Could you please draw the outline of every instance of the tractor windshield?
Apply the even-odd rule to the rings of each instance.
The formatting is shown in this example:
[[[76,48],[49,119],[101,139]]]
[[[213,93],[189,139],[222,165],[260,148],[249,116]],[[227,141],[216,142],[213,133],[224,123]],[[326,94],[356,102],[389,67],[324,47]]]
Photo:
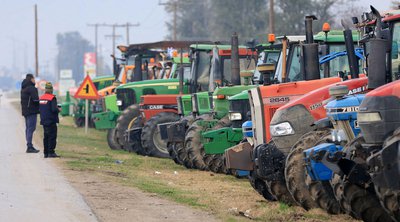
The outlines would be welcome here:
[[[399,56],[400,36],[400,22],[398,22],[394,24],[393,31],[391,57],[391,70],[392,78],[393,80],[398,79],[400,78],[400,60]]]
[[[118,76],[118,81],[121,82],[123,81],[123,77],[125,72],[125,65],[122,65]],[[127,76],[129,76],[128,74]]]
[[[327,66],[329,69],[329,76],[332,77],[337,76],[338,72],[350,73],[350,70],[347,56],[341,56],[334,59],[329,62],[329,66]],[[335,44],[333,45],[329,45],[329,53],[332,53],[346,51],[346,48],[344,44]],[[324,78],[324,67],[327,67],[322,65],[320,67],[321,73],[320,71],[321,77],[322,78]],[[361,64],[360,62],[360,66],[359,69],[360,71]]]
[[[301,70],[301,65],[300,61],[301,55],[301,50],[300,45],[296,44],[291,46],[291,48],[288,52],[287,61],[287,82],[300,81],[304,79]],[[347,73],[349,72],[349,66],[347,56],[339,56],[329,61],[327,66],[320,65],[320,74],[321,78],[324,78],[324,68],[329,68],[329,77],[337,76],[339,71]],[[344,44],[329,44],[329,53],[341,52],[346,51],[346,48]],[[282,59],[284,58],[279,58],[278,63],[276,68],[275,77],[276,78],[281,81],[282,69]],[[359,70],[361,70],[362,64],[360,62]]]
[[[222,67],[223,79],[227,82],[231,83],[232,78],[231,67],[231,58],[229,57],[222,57],[222,63],[220,63],[224,65]],[[240,71],[247,70],[254,70],[255,68],[255,60],[250,57],[240,57],[239,60],[240,67]],[[245,82],[244,81],[241,77],[241,83]]]
[[[209,86],[209,82],[210,60],[210,56],[208,52],[204,51],[200,51],[195,54],[195,61],[193,64],[193,71],[195,71],[197,82],[198,91],[208,91]]]

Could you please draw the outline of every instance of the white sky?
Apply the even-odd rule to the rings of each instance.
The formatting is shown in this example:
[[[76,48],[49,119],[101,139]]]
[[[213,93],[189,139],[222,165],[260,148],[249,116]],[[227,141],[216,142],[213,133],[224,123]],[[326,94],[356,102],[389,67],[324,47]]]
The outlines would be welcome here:
[[[49,66],[50,71],[53,71],[53,63],[56,53],[56,34],[61,32],[72,31],[78,31],[87,39],[94,43],[94,29],[87,27],[87,23],[135,23],[139,22],[141,26],[132,28],[130,34],[130,43],[148,42],[162,40],[167,34],[165,23],[169,19],[164,10],[164,6],[158,5],[159,0],[35,0],[0,0],[0,67],[5,66],[11,68],[14,62],[14,58],[16,67],[21,67],[19,75],[26,72],[27,68],[33,67],[34,59],[34,31],[33,6],[36,2],[38,6],[39,20],[39,32],[40,62],[41,66]],[[111,40],[103,36],[111,34],[111,28],[100,28],[99,35],[99,43],[102,47],[103,55],[106,56],[112,53]],[[390,6],[391,0],[359,0],[360,5],[367,7],[371,4],[381,10],[385,10]],[[124,37],[117,40],[117,44],[122,44],[126,42],[124,28],[119,28],[116,32]]]

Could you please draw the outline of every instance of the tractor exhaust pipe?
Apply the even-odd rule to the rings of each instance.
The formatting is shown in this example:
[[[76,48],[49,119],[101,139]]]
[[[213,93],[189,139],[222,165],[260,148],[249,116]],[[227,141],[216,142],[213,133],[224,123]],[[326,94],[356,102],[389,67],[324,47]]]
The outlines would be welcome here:
[[[133,81],[141,81],[143,80],[142,67],[142,56],[143,55],[139,54],[135,56],[135,65],[133,77]]]
[[[234,85],[240,85],[240,74],[239,55],[239,49],[238,36],[236,32],[232,34],[231,41],[231,83]]]
[[[320,79],[320,70],[319,63],[318,48],[318,44],[314,42],[313,36],[312,27],[313,20],[317,20],[317,19],[314,15],[310,15],[305,17],[306,37],[306,41],[305,43],[301,45],[302,51],[302,72],[305,80],[311,80]]]
[[[317,20],[316,16],[312,15],[310,15],[305,17],[305,23],[306,39],[306,43],[309,44],[314,43],[313,34],[313,20]]]
[[[183,94],[184,82],[184,75],[183,58],[183,50],[181,47],[180,52],[180,60],[179,77],[179,94]]]
[[[345,43],[347,54],[349,64],[350,68],[350,72],[352,79],[354,79],[359,77],[359,65],[358,60],[355,54],[354,40],[353,39],[352,32],[347,24],[346,24],[344,20],[341,20],[342,25],[344,28],[343,34],[344,34]]]
[[[378,10],[371,6],[372,13],[376,16],[376,38],[369,40],[369,49],[367,53],[367,61],[368,67],[367,71],[368,75],[368,89],[374,89],[385,84],[386,82],[386,56],[388,41],[387,39],[382,39],[382,21],[381,16]]]

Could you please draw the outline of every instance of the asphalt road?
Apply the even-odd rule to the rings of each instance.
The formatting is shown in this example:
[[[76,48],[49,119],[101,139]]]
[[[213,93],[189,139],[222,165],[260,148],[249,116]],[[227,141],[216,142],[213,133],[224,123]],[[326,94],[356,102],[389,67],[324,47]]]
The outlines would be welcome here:
[[[0,105],[0,221],[55,221],[59,222],[64,221],[97,221],[96,217],[78,192],[71,187],[71,186],[56,168],[53,162],[58,160],[43,158],[42,147],[36,147],[42,151],[37,154],[29,154],[25,153],[26,148],[24,136],[24,122],[19,111],[14,109],[7,100],[3,98]],[[36,137],[40,136],[35,134]]]

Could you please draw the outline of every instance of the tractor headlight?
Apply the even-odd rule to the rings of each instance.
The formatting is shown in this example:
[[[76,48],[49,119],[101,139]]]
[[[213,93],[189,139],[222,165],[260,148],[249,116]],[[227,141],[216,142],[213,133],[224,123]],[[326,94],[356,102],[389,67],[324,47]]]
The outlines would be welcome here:
[[[116,103],[117,106],[122,106],[122,101],[121,100],[117,100]]]
[[[364,113],[360,113],[360,111],[357,115],[357,118],[358,122],[370,122],[381,121],[382,119],[379,112]]]
[[[191,100],[192,98],[192,110],[195,114],[196,113],[198,112],[197,107],[197,99],[195,95],[196,94],[193,94]]]
[[[282,136],[291,135],[295,133],[292,127],[289,122],[285,122],[275,125],[271,125],[270,128],[270,132],[272,136]]]
[[[235,112],[231,112],[233,113],[229,113],[229,120],[232,121],[242,120],[242,116],[241,113]]]

